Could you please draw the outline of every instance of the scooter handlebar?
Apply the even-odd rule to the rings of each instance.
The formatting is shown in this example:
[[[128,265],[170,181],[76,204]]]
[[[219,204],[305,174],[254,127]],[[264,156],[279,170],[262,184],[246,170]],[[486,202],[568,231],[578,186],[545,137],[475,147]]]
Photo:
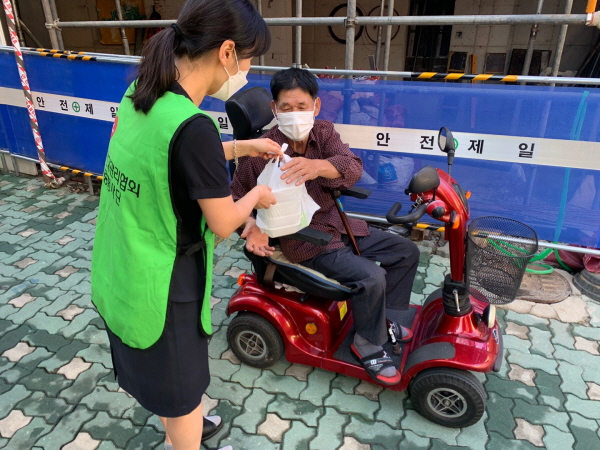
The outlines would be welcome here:
[[[393,224],[405,224],[414,222],[421,218],[425,214],[427,210],[427,204],[423,204],[417,207],[417,209],[411,213],[403,216],[396,216],[396,213],[401,209],[402,205],[399,203],[395,203],[388,212],[386,216],[387,221]]]

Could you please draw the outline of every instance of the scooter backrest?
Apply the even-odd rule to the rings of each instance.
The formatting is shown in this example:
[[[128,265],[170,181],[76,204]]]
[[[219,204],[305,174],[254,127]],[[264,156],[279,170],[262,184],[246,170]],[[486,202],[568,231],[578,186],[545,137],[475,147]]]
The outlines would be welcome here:
[[[258,137],[263,133],[262,128],[269,124],[274,118],[270,105],[272,98],[270,93],[264,87],[253,87],[237,93],[230,98],[225,104],[225,108],[233,129],[235,139],[241,140],[250,139]]]
[[[406,191],[407,194],[421,194],[435,188],[439,187],[440,183],[439,175],[434,167],[430,166],[425,166],[416,173],[413,176]]]

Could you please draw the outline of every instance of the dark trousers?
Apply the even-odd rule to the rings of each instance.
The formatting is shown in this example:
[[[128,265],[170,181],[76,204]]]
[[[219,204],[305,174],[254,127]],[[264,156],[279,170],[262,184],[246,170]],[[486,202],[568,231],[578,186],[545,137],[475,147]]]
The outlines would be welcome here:
[[[417,246],[411,241],[395,234],[369,227],[370,235],[356,238],[362,256],[355,255],[351,243],[347,235],[341,235],[345,245],[343,248],[326,251],[311,259],[301,262],[304,266],[314,269],[352,289],[351,302],[356,333],[376,345],[382,345],[387,341],[386,322],[386,308],[397,310],[404,310],[408,308],[413,282],[417,271],[420,253]]]

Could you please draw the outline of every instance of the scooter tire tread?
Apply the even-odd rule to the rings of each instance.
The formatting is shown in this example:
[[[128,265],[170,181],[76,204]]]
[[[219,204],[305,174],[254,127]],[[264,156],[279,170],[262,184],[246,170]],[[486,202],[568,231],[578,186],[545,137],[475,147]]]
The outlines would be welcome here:
[[[431,421],[440,425],[453,428],[460,428],[472,425],[480,420],[485,410],[487,396],[484,388],[480,381],[471,373],[465,370],[444,367],[427,369],[416,375],[410,386],[410,394],[413,406],[417,412]],[[446,418],[437,414],[432,410],[427,401],[427,395],[432,389],[447,386],[459,391],[467,401],[467,412],[457,418]]]
[[[233,352],[243,363],[256,368],[266,368],[271,366],[281,359],[284,353],[284,346],[280,335],[276,328],[265,318],[257,314],[249,312],[239,312],[228,326],[227,335],[228,345]],[[265,357],[259,360],[248,358],[245,353],[238,346],[235,341],[236,334],[245,330],[249,330],[259,334],[265,342],[267,353]]]

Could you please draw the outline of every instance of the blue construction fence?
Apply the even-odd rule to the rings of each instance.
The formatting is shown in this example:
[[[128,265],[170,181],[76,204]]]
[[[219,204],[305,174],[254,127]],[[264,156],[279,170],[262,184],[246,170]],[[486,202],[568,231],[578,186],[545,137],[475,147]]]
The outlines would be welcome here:
[[[486,151],[478,152],[477,141],[470,140],[474,157],[456,157],[452,175],[465,188],[473,193],[470,201],[472,216],[497,215],[519,220],[532,226],[542,239],[600,248],[600,143],[600,92],[593,88],[475,84],[361,79],[349,80],[323,78],[319,80],[322,108],[319,118],[330,120],[344,128],[343,136],[354,152],[363,159],[365,170],[359,185],[372,189],[370,201],[345,200],[346,210],[384,216],[392,203],[399,201],[409,207],[410,201],[403,192],[411,176],[424,165],[446,168],[446,157],[436,149],[424,155],[422,142],[390,148],[378,144],[354,146],[353,134],[360,135],[363,130],[408,130],[427,135],[443,125],[458,133],[524,138],[541,138],[560,143],[561,151],[554,150],[552,163],[536,164],[531,160],[486,159]],[[112,124],[110,118],[100,119],[84,111],[85,100],[118,103],[135,74],[135,65],[92,61],[76,61],[25,54],[25,63],[34,97],[64,96],[68,113],[49,111],[42,105],[36,104],[37,116],[48,160],[53,163],[100,174],[103,170]],[[0,50],[0,149],[7,149],[10,153],[36,159],[37,155],[23,101],[22,106],[15,100],[21,87],[13,53]],[[201,106],[203,110],[225,113],[224,102],[208,97]],[[248,87],[262,86],[268,89],[271,75],[250,74]],[[73,103],[77,103],[82,114],[73,114]]]

